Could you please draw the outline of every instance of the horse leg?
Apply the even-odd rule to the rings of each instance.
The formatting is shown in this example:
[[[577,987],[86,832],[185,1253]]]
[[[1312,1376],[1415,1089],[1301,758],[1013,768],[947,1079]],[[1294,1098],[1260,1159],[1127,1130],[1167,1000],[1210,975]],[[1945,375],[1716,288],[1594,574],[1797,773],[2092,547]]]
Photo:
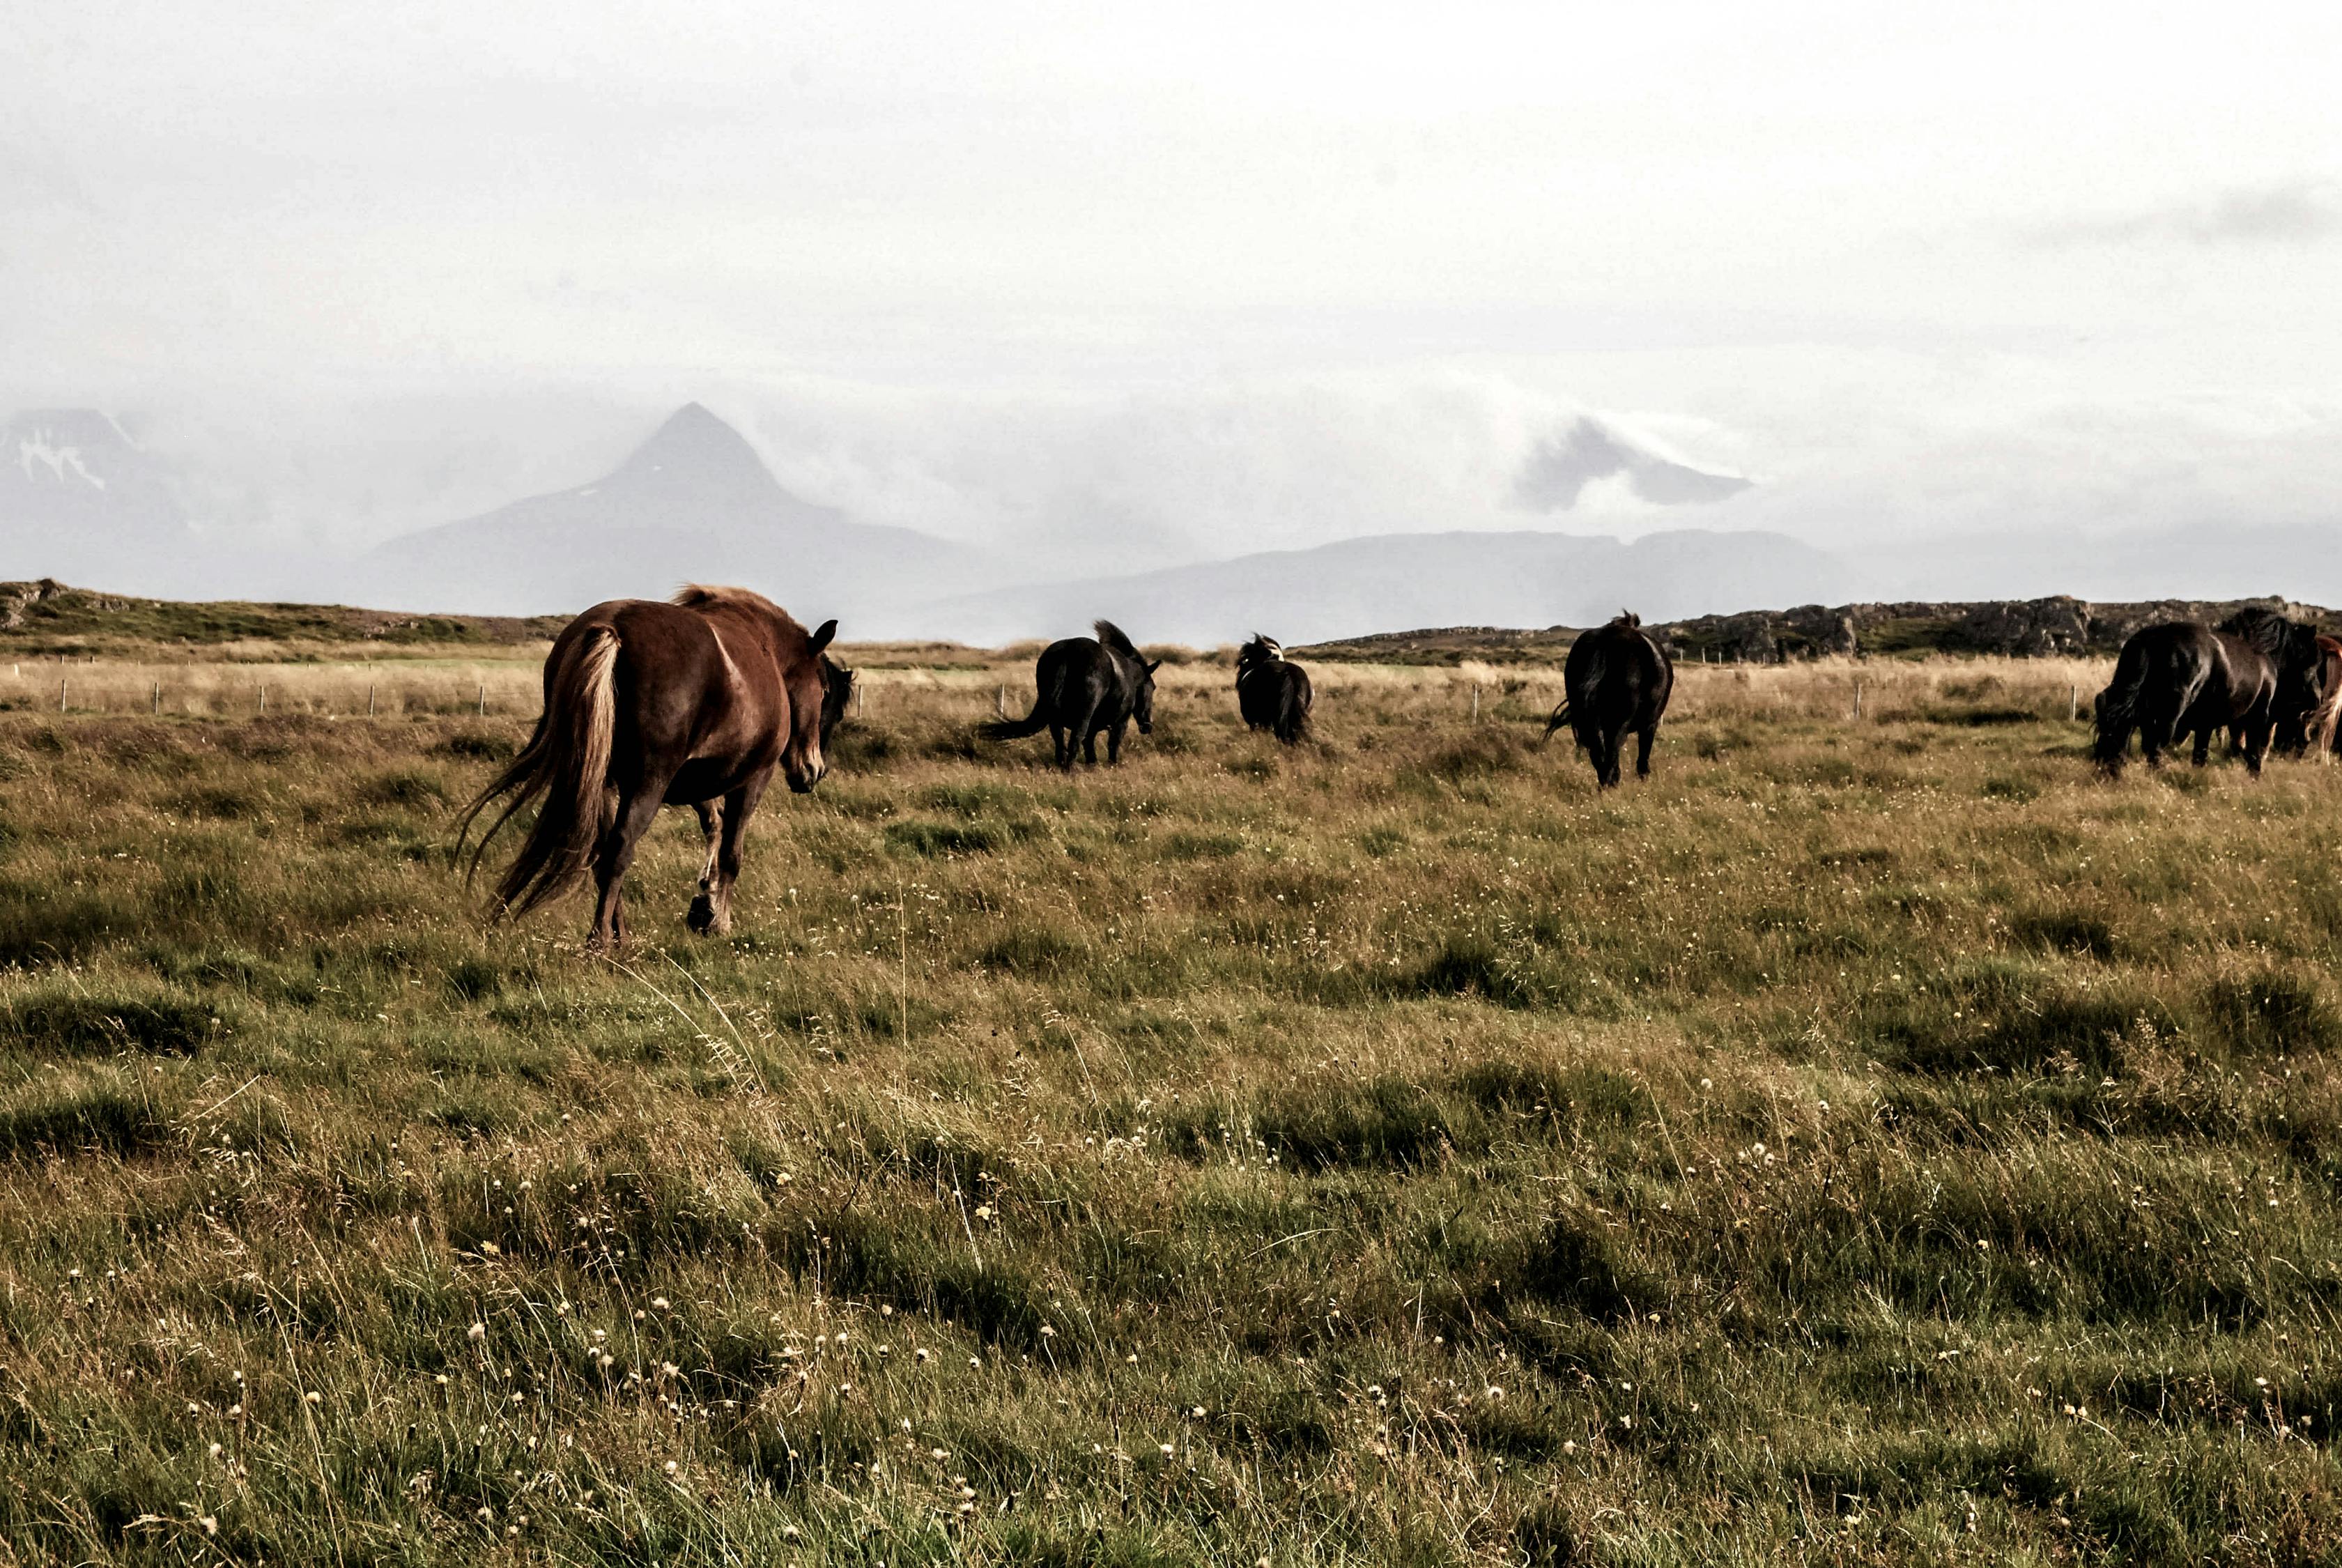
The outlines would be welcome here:
[[[1109,767],[1118,764],[1120,751],[1127,727],[1127,720],[1120,720],[1112,725],[1107,731],[1107,759]]]
[[[2209,725],[2203,725],[2195,729],[2191,759],[2192,765],[2199,769],[2207,766],[2213,730]]]
[[[1092,766],[1096,764],[1096,736],[1098,731],[1096,704],[1082,710],[1071,732],[1079,739],[1084,763]],[[1070,756],[1066,769],[1071,769]]]
[[[719,801],[702,801],[694,805],[706,841],[706,854],[696,896],[689,908],[686,919],[687,927],[696,934],[707,934],[717,929],[716,896],[719,841],[728,828],[727,812]]]
[[[1650,774],[1650,757],[1656,736],[1657,726],[1654,723],[1637,730],[1636,771],[1638,778],[1648,778]]]
[[[721,813],[722,835],[712,859],[716,873],[711,895],[702,894],[709,908],[706,925],[694,927],[706,934],[726,935],[732,929],[732,900],[742,860],[741,851],[747,824],[770,779],[766,772],[731,792],[724,799]],[[701,905],[695,900],[695,917]]]
[[[642,782],[634,794],[622,798],[616,817],[596,847],[594,870],[597,890],[597,904],[593,930],[588,940],[589,950],[608,951],[624,944],[625,935],[622,885],[642,837],[655,820],[665,792],[665,780]]]
[[[1071,765],[1071,753],[1066,732],[1063,725],[1053,722],[1049,727],[1053,746],[1053,761],[1057,768],[1069,769]]]

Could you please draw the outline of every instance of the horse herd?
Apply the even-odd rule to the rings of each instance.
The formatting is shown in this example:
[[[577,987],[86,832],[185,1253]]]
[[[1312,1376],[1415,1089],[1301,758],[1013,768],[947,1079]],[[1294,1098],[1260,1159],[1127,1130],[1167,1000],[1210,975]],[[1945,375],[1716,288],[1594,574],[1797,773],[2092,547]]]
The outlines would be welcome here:
[[[538,813],[495,890],[501,913],[523,916],[592,876],[598,893],[588,947],[604,950],[625,942],[623,879],[661,806],[693,807],[707,849],[687,923],[700,934],[727,932],[745,829],[776,769],[795,793],[811,791],[826,773],[824,748],[849,702],[855,674],[828,657],[835,620],[810,631],[773,602],[746,589],[693,586],[666,601],[612,600],[583,612],[557,637],[544,670],[544,709],[527,745],[460,815],[461,839],[490,807],[502,804],[472,849],[475,872],[499,829],[534,802]],[[2205,762],[2212,734],[2225,729],[2256,774],[2266,751],[2332,748],[2342,699],[2342,644],[2267,610],[2247,609],[2214,628],[2183,621],[2149,627],[2129,638],[2096,709],[2097,762],[2118,772],[2134,729],[2151,766],[2180,738],[2193,737],[2196,762]],[[1116,626],[1099,620],[1094,637],[1060,639],[1039,655],[1032,711],[982,726],[985,738],[1003,742],[1049,731],[1057,767],[1096,761],[1097,737],[1106,736],[1107,764],[1117,762],[1129,727],[1151,733],[1156,668]],[[1618,784],[1626,738],[1635,738],[1636,774],[1647,777],[1654,741],[1673,689],[1672,660],[1635,615],[1625,613],[1573,641],[1564,668],[1565,695],[1544,734],[1568,727],[1604,789]],[[1238,652],[1235,692],[1244,722],[1290,745],[1307,739],[1314,696],[1309,677],[1273,639],[1256,634]]]

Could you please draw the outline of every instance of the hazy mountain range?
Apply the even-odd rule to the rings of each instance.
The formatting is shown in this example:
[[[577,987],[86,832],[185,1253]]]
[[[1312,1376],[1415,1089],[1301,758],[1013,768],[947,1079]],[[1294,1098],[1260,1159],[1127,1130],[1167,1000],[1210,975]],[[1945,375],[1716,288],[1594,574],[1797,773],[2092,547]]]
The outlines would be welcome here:
[[[1865,598],[2010,596],[2057,591],[2138,598],[2174,592],[2309,592],[2299,566],[2322,558],[2320,529],[2167,529],[2114,542],[2039,533],[1900,547],[1885,559],[1831,554],[1778,531],[1667,529],[1634,539],[1538,529],[1387,533],[1118,575],[1098,575],[1090,555],[987,549],[900,527],[876,525],[791,494],[738,431],[694,403],[672,415],[603,477],[391,539],[360,554],[231,547],[191,526],[170,472],[105,416],[80,409],[25,413],[0,427],[0,579],[41,577],[164,597],[306,598],[419,611],[538,613],[574,609],[609,597],[662,595],[684,580],[740,582],[766,591],[810,621],[837,616],[849,638],[939,637],[987,644],[1076,630],[1098,615],[1115,618],[1142,638],[1211,644],[1260,629],[1294,642],[1424,626],[1591,624],[1626,607],[1655,618]],[[1511,482],[1515,506],[1544,513],[1570,510],[1592,485],[1622,488],[1647,507],[1682,508],[1726,500],[1751,481],[1685,465],[1584,417],[1540,440]],[[2193,562],[2189,579],[2176,584],[2171,562]]]

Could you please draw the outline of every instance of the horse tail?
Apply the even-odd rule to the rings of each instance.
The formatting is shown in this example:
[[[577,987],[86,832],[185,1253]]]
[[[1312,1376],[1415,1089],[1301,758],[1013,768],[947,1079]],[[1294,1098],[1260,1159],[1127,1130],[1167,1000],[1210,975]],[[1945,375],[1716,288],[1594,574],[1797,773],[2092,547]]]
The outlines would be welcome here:
[[[1049,670],[1047,686],[1037,685],[1034,706],[1026,717],[1021,719],[1001,719],[984,722],[979,728],[979,734],[987,740],[1002,741],[1031,737],[1048,726],[1050,715],[1057,710],[1057,699],[1062,691],[1066,672],[1063,664]]]
[[[505,804],[474,847],[466,878],[475,875],[490,842],[505,823],[530,803],[542,798],[544,804],[511,866],[495,887],[498,916],[518,918],[566,892],[586,874],[596,843],[611,820],[610,768],[616,726],[615,671],[621,643],[614,626],[591,625],[568,649],[557,649],[547,675],[545,705],[531,739],[513,762],[470,803],[459,818],[458,854],[473,823],[491,804],[501,799]]]
[[[1285,724],[1282,738],[1289,744],[1299,744],[1307,740],[1311,733],[1310,718],[1314,701],[1314,690],[1306,673],[1296,667],[1291,667],[1291,675],[1285,686],[1284,709]]]
[[[1566,698],[1553,712],[1539,741],[1540,746],[1548,743],[1552,735],[1557,730],[1571,723],[1571,702]]]
[[[2113,678],[2095,701],[2096,738],[2092,756],[2098,768],[2110,776],[2120,773],[2131,732],[2137,723],[2137,708],[2148,678],[2149,656],[2145,646],[2135,639],[2122,648]]]

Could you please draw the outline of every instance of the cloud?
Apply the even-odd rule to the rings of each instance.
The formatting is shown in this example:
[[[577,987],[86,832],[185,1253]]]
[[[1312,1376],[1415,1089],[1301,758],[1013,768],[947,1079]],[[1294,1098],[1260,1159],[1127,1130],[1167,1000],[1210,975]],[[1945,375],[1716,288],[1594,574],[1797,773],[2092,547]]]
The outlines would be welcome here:
[[[2195,198],[2118,214],[2060,222],[2039,230],[2038,239],[2052,246],[2157,244],[2297,246],[2314,243],[2342,233],[2342,186],[2332,181],[2300,178],[2256,186],[2236,187]]]
[[[1750,487],[1746,478],[1709,472],[1660,457],[1634,445],[1591,418],[1578,418],[1565,429],[1541,440],[1516,476],[1514,493],[1517,505],[1537,511],[1568,510],[1577,506],[1592,485],[1622,475],[1632,496],[1654,506],[1699,505],[1725,499]]]

